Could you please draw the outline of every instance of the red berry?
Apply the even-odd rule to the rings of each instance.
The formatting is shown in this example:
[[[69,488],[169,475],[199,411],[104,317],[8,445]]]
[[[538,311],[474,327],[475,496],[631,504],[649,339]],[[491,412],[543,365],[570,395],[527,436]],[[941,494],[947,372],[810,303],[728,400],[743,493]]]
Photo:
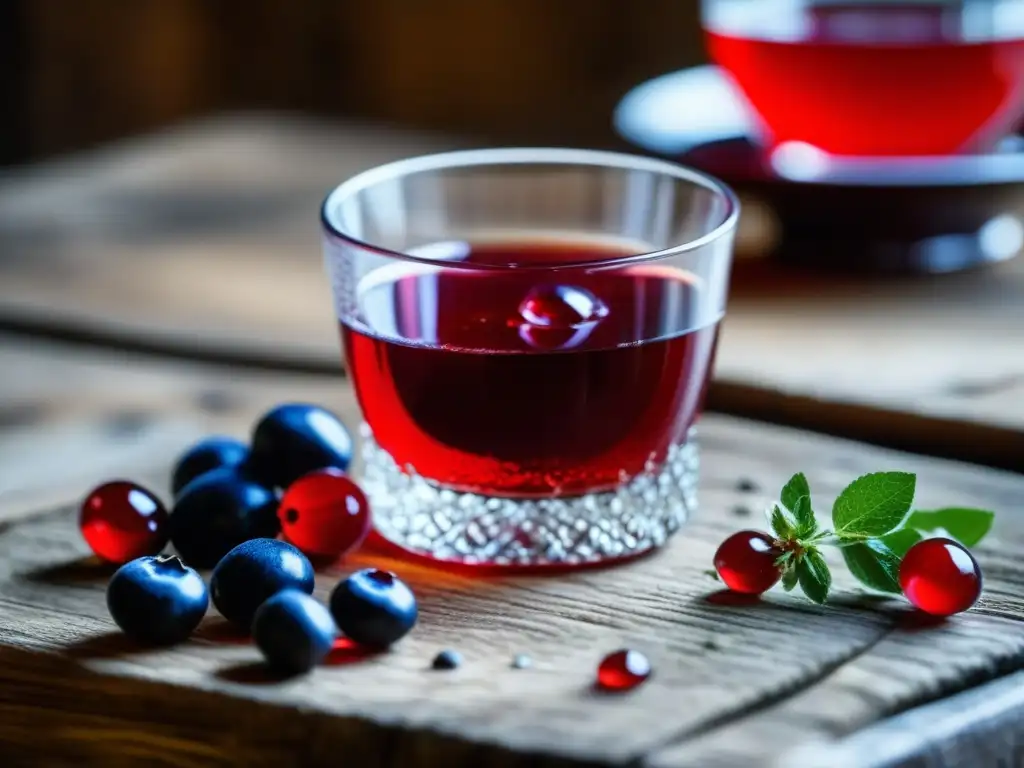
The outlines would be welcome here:
[[[338,469],[326,468],[305,475],[290,485],[280,502],[278,514],[285,537],[307,555],[336,558],[356,549],[369,533],[371,526],[369,503],[359,486]]]
[[[776,563],[777,558],[782,554],[771,537],[763,532],[751,530],[745,530],[733,534],[720,545],[714,557],[714,565],[720,577],[729,589],[744,594],[761,594],[773,586],[781,576],[782,570]]]
[[[982,576],[980,566],[970,552],[959,543],[947,538],[934,538],[924,540],[911,547],[902,560],[899,572],[899,581],[904,594],[913,605],[924,612],[938,616],[947,616],[967,610],[977,601],[982,589]]]
[[[625,691],[636,687],[645,681],[651,674],[651,666],[646,656],[637,651],[625,649],[611,653],[600,662],[597,675],[597,684],[599,688],[609,691]]]
[[[160,553],[168,541],[168,513],[158,498],[145,488],[127,481],[113,481],[99,486],[89,493],[81,507],[79,524],[83,536],[94,553],[102,559],[115,564],[124,564],[137,558]]]

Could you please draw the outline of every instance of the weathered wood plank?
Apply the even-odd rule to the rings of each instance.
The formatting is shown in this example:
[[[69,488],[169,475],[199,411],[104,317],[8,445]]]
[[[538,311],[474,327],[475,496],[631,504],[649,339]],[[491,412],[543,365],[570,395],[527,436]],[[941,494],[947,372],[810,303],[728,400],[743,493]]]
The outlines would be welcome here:
[[[1020,766],[1024,760],[1024,673],[1016,672],[994,682],[884,720],[835,743],[800,746],[787,755],[783,764],[803,766],[807,768],[857,768],[865,764],[891,766],[940,766],[947,768],[962,766]]]
[[[703,423],[704,462],[700,513],[661,553],[628,566],[555,578],[519,577],[475,579],[396,560],[376,548],[319,575],[318,594],[324,597],[341,572],[368,562],[392,566],[411,582],[422,598],[422,620],[416,631],[389,654],[356,660],[341,652],[335,663],[301,680],[268,680],[252,647],[232,637],[212,611],[193,642],[158,652],[133,648],[117,635],[105,612],[102,590],[107,571],[92,565],[74,527],[73,508],[46,509],[55,497],[42,495],[32,514],[0,531],[0,756],[18,765],[50,755],[56,764],[120,765],[145,756],[167,765],[337,764],[399,766],[648,765],[654,767],[787,764],[793,750],[837,743],[848,753],[857,733],[903,710],[996,678],[1024,663],[1024,572],[1019,565],[1024,519],[1015,512],[1024,487],[1021,476],[901,454],[800,432],[710,415]],[[922,626],[900,601],[869,601],[841,574],[836,604],[822,609],[782,592],[755,603],[725,600],[705,573],[717,543],[734,528],[761,524],[752,515],[796,468],[807,472],[821,502],[827,502],[853,475],[885,467],[919,471],[921,506],[960,502],[992,506],[1001,512],[996,532],[979,554],[987,575],[986,594],[976,610],[935,627]],[[83,355],[59,346],[0,344],[1,366],[20,373],[0,384],[0,406],[32,402],[43,437],[23,449],[23,463],[12,463],[23,427],[0,430],[0,463],[15,480],[32,461],[44,462],[78,426],[102,423],[124,406],[175,439],[139,438],[140,456],[115,455],[65,475],[66,462],[51,465],[67,492],[80,483],[79,494],[112,472],[164,484],[175,443],[212,428],[243,434],[253,416],[276,399],[318,399],[351,414],[351,399],[337,381],[164,361],[116,353]],[[590,688],[595,663],[603,653],[626,644],[648,653],[656,669],[650,682],[629,697],[598,696]],[[450,645],[464,652],[466,665],[450,675],[428,670],[433,653]],[[109,438],[98,432],[80,440],[76,456],[104,453]],[[234,406],[212,414],[199,393],[226,392]],[[926,731],[912,752],[921,765],[936,765]],[[511,670],[511,656],[522,651],[534,657],[531,669]],[[26,479],[21,494],[23,512],[35,494]],[[736,484],[742,476],[764,490],[741,492]]]
[[[127,466],[142,469],[158,467],[163,478],[169,460],[202,433],[247,434],[256,415],[283,399],[321,402],[351,419],[356,407],[351,391],[338,375],[308,377],[284,374],[241,373],[228,367],[164,363],[142,356],[0,336],[0,487],[0,521],[76,499],[96,480],[117,475]]]
[[[454,138],[266,117],[226,119],[198,124],[13,175],[0,183],[0,326],[188,354],[318,371],[336,370],[340,364],[331,300],[321,267],[316,212],[324,191],[346,176],[386,160],[463,145]],[[970,274],[928,279],[869,281],[798,274],[753,257],[737,263],[729,313],[720,345],[713,408],[778,420],[870,440],[1018,469],[1024,461],[1024,331],[1018,312],[1024,296],[1024,259]],[[769,236],[766,222],[751,208],[744,219],[740,251],[752,257]]]

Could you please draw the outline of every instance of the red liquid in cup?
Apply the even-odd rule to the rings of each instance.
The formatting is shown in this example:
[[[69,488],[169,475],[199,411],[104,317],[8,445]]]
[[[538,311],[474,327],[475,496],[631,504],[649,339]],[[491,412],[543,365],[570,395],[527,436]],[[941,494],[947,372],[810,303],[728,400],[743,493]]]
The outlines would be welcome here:
[[[701,320],[701,290],[690,273],[653,264],[599,271],[504,270],[500,272],[439,271],[423,264],[399,263],[371,274],[372,286],[359,286],[360,327],[341,326],[347,363],[365,419],[378,442],[400,465],[454,488],[508,496],[569,495],[611,488],[664,458],[670,444],[682,442],[700,409],[715,347],[718,315]],[[499,265],[515,262],[525,267],[604,259],[625,253],[584,245],[514,243],[474,245],[462,261]]]
[[[808,9],[803,39],[774,39],[771,34],[757,34],[750,24],[708,24],[707,41],[712,58],[730,72],[768,129],[771,144],[797,140],[841,156],[936,155],[985,150],[1012,130],[1018,122],[1024,101],[1024,39],[974,39],[965,19],[951,15],[948,4],[901,4],[896,2],[880,7],[878,3],[830,5]]]

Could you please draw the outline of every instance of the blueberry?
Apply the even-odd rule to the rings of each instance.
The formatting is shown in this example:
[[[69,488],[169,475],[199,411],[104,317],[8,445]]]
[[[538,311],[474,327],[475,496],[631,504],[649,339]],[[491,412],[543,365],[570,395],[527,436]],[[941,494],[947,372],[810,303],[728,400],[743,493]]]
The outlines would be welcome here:
[[[175,497],[194,479],[211,471],[223,467],[232,467],[237,468],[243,465],[249,454],[248,446],[239,440],[229,437],[214,436],[205,439],[195,444],[178,459],[172,474],[172,493]]]
[[[254,641],[271,667],[286,674],[297,674],[307,672],[323,660],[331,650],[338,631],[329,611],[316,600],[304,592],[294,589],[286,589],[277,593],[261,605],[255,615],[252,628]]]
[[[254,538],[273,538],[279,531],[276,495],[270,490],[238,475],[231,468],[222,468],[208,473],[190,483],[176,501],[169,520],[170,541],[185,561],[194,567],[207,568],[215,566],[222,557],[239,544]]]
[[[459,667],[462,662],[462,656],[456,651],[449,649],[440,652],[435,656],[432,662],[432,668],[436,670],[453,670]]]
[[[311,595],[314,587],[314,571],[309,559],[291,544],[268,538],[259,538],[244,542],[235,547],[222,558],[212,573],[210,587],[214,605],[225,618],[247,630],[251,627],[254,615],[261,604],[282,590],[292,588]]]
[[[286,488],[298,478],[310,472],[327,467],[347,470],[352,458],[353,442],[350,434],[338,417],[323,408],[313,405],[292,403],[277,406],[262,417],[257,424],[252,437],[251,468],[260,481],[270,486]]]
[[[408,586],[393,573],[370,568],[353,573],[336,586],[330,597],[330,610],[339,628],[345,635],[358,644],[375,647],[387,647],[402,638],[415,624],[418,612],[415,596]]]
[[[187,638],[198,625],[207,611],[209,600],[206,586],[197,572],[187,566],[177,557],[169,555],[143,557],[133,560],[119,568],[110,580],[106,593],[109,612],[120,629],[138,642],[155,645],[165,645],[179,642]]]

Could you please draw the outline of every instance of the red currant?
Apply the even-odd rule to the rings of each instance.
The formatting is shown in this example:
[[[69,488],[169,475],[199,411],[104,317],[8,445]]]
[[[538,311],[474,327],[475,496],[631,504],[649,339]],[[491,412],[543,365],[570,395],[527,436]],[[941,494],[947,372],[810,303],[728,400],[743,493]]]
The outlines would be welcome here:
[[[899,579],[902,590],[910,602],[920,610],[936,616],[947,616],[967,610],[977,601],[982,589],[982,573],[979,565],[971,553],[959,543],[947,538],[932,538],[916,543],[905,555],[900,566]]]
[[[752,530],[745,530],[733,534],[720,545],[714,557],[714,565],[720,577],[729,589],[744,594],[761,594],[773,586],[781,576],[781,569],[776,563],[777,558],[782,554],[771,537],[763,532]]]
[[[623,649],[607,655],[600,663],[597,674],[597,684],[599,688],[609,691],[624,691],[632,689],[644,682],[651,675],[651,666],[646,656],[637,651]]]
[[[278,514],[285,537],[307,555],[336,558],[354,550],[360,545],[370,531],[371,523],[369,503],[359,486],[338,469],[326,468],[305,475],[290,485],[280,502]]]
[[[158,554],[166,545],[168,538],[168,513],[158,498],[145,488],[127,481],[113,481],[99,486],[89,493],[82,504],[80,514],[80,531],[94,553],[102,559],[115,564],[124,564],[139,557]]]

